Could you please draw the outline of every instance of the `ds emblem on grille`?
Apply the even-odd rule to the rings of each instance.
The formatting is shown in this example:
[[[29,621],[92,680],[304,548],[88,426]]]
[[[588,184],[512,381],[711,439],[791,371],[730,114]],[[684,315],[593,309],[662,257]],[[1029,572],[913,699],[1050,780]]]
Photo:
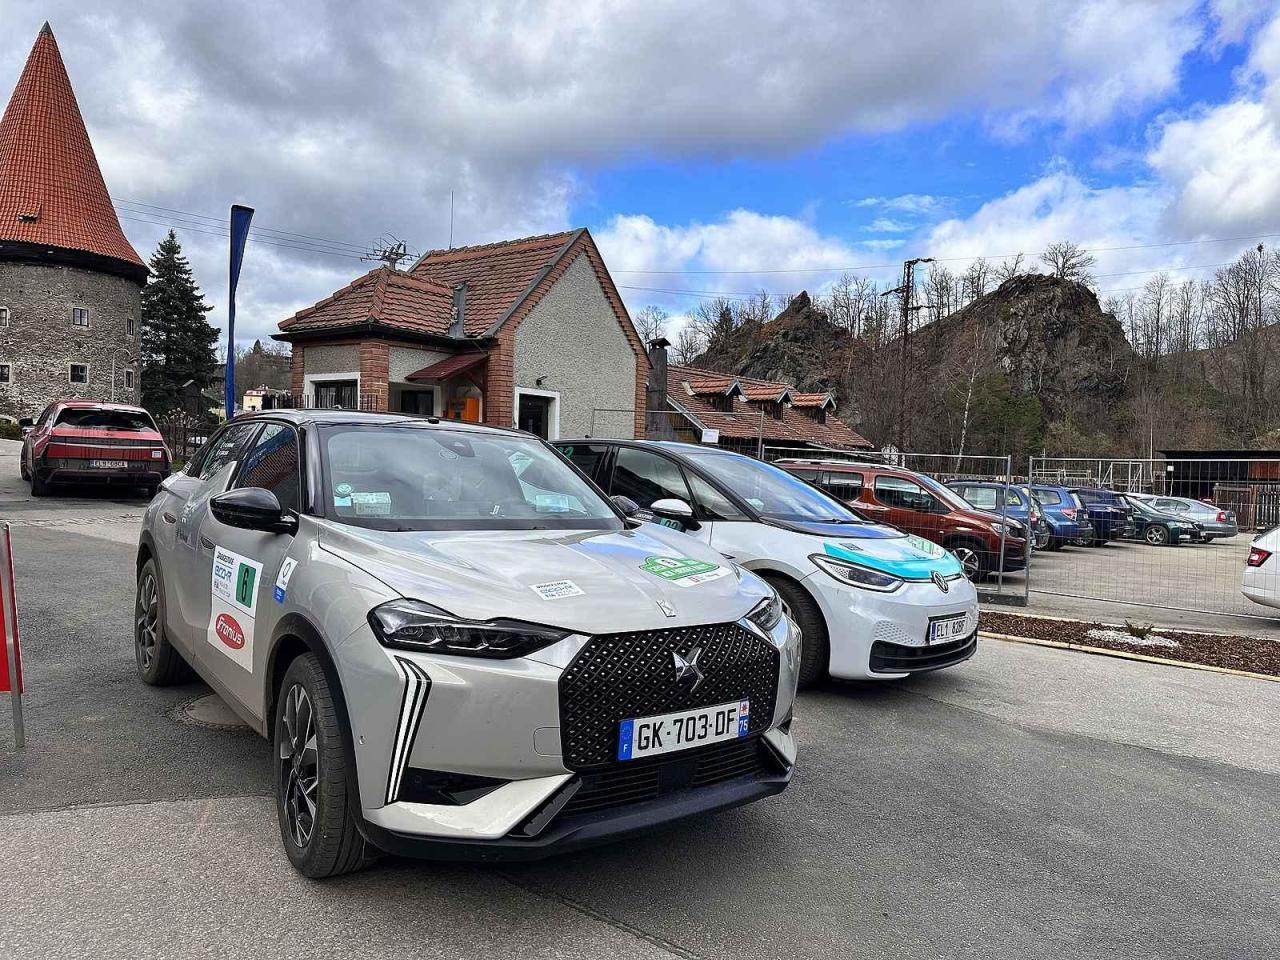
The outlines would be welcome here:
[[[700,687],[705,678],[697,662],[702,652],[702,647],[694,647],[686,659],[679,652],[672,651],[677,683],[683,683],[691,680],[693,685],[689,687],[689,692],[694,692]]]
[[[656,602],[667,618],[672,618],[676,617],[676,611],[673,605],[662,599],[657,599]]]
[[[936,586],[944,593],[949,592],[949,583],[939,572],[935,571],[931,573],[931,578]]]

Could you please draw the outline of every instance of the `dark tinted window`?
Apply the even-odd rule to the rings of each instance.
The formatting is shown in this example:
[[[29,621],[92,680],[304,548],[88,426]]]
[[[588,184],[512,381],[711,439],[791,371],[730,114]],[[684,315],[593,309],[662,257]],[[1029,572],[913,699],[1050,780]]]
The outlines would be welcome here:
[[[608,447],[602,444],[576,443],[578,444],[557,444],[558,451],[569,459],[590,478],[598,480],[598,471],[601,463],[607,455]]]
[[[192,472],[201,479],[207,479],[231,462],[240,460],[259,423],[243,423],[230,426],[212,440],[209,446],[198,454]]]
[[[267,423],[254,446],[245,457],[244,462],[236,487],[258,487],[273,491],[284,509],[298,511],[300,507],[299,468],[299,448],[296,435],[292,428],[280,423]]]
[[[853,501],[860,497],[864,483],[862,474],[843,471],[826,471],[823,476],[821,486],[832,495],[842,500]]]
[[[148,413],[142,411],[133,411],[75,408],[68,408],[61,411],[54,425],[61,426],[118,430],[153,431],[157,428]]]
[[[648,451],[630,447],[620,447],[617,452],[610,494],[628,496],[642,507],[648,507],[658,500],[666,498],[675,498],[691,503],[691,495],[679,468],[673,461]]]
[[[687,477],[697,502],[704,515],[710,520],[740,520],[747,519],[746,515],[732,504],[733,503],[711,484],[695,474],[689,473]]]
[[[897,477],[885,475],[875,477],[874,487],[877,498],[888,506],[917,511],[930,511],[936,509],[939,500],[916,483]]]

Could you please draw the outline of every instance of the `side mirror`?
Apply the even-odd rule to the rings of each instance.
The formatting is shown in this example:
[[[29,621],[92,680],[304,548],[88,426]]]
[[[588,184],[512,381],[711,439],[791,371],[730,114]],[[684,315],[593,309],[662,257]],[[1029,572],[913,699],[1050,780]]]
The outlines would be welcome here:
[[[621,495],[615,495],[610,498],[615,506],[628,518],[633,518],[641,512],[637,503],[628,497]]]
[[[676,498],[663,498],[652,503],[648,509],[661,524],[681,530],[696,529],[700,526],[695,520],[692,507],[683,500]]]
[[[28,417],[18,418],[17,424],[19,427],[25,430],[33,428],[35,423],[34,418]]]
[[[263,488],[247,487],[227,491],[210,499],[210,509],[213,516],[220,522],[232,527],[274,533],[294,533],[297,529],[297,519],[291,515],[286,514],[274,493]]]

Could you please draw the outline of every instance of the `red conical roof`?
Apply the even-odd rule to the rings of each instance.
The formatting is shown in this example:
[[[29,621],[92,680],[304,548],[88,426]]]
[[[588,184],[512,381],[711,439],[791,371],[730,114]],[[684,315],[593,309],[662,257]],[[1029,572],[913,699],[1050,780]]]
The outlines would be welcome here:
[[[102,176],[52,30],[46,22],[38,36],[0,123],[0,250],[15,243],[57,248],[110,258],[146,271],[145,265],[124,235]]]

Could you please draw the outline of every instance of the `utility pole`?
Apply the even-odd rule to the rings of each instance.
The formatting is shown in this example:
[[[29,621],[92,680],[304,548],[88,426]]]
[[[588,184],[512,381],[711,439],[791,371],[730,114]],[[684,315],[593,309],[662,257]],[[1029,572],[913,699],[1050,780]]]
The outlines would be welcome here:
[[[912,311],[920,308],[912,305],[915,283],[914,276],[916,264],[935,262],[932,257],[920,257],[905,261],[903,267],[903,279],[900,287],[884,292],[882,296],[900,294],[900,359],[899,386],[897,402],[897,447],[900,455],[906,453],[907,435],[906,393],[908,376],[910,321]]]

